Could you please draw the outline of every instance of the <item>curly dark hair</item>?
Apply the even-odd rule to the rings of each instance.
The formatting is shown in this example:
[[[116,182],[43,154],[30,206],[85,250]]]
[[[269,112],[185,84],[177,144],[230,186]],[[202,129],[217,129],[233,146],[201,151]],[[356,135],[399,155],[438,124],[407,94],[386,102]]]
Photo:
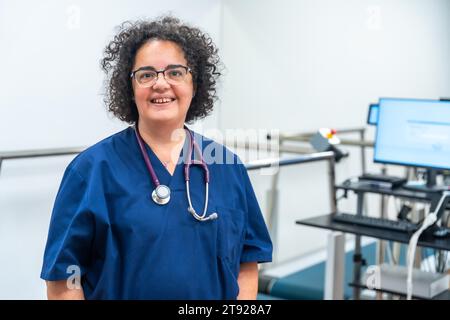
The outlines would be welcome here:
[[[106,72],[106,92],[104,101],[109,111],[121,120],[132,124],[137,122],[138,118],[137,107],[133,98],[133,91],[130,76],[137,51],[146,43],[151,40],[167,40],[176,43],[183,51],[188,64],[192,71],[195,96],[193,98],[186,117],[187,122],[206,117],[213,109],[214,102],[217,98],[216,93],[217,78],[221,75],[219,68],[220,62],[217,49],[210,36],[199,29],[183,23],[177,18],[170,16],[164,16],[152,21],[139,20],[134,22],[126,21],[119,26],[119,32],[106,47],[101,62],[101,68]]]

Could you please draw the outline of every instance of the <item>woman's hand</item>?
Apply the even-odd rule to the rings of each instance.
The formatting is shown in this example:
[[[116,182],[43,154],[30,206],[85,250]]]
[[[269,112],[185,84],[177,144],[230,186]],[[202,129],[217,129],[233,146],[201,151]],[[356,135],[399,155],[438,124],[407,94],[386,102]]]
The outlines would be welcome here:
[[[240,270],[238,278],[238,284],[240,289],[239,294],[237,298],[239,300],[256,300],[258,289],[258,267],[257,262],[250,262],[246,263],[242,263],[240,266]]]
[[[85,300],[84,293],[82,288],[76,289],[70,289],[67,284],[67,280],[62,280],[58,281],[46,281],[47,287],[47,296],[49,300]]]

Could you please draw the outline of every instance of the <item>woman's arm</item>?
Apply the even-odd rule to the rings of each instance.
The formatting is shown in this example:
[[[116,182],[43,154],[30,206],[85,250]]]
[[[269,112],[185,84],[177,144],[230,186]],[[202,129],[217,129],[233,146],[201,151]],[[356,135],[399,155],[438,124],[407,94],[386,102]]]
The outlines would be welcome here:
[[[240,289],[239,294],[237,298],[239,300],[256,300],[258,289],[258,267],[257,262],[250,262],[246,263],[242,263],[240,266],[240,270],[238,278],[238,284]]]
[[[76,289],[70,289],[67,285],[67,280],[63,280],[59,281],[46,281],[47,287],[47,296],[49,300],[85,300],[84,293],[82,288]]]

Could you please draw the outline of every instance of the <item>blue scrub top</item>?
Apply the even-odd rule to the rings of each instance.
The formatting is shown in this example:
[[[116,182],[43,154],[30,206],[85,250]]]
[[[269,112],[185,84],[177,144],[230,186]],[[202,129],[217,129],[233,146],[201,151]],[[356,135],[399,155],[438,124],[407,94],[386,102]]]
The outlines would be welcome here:
[[[208,214],[216,211],[219,219],[202,222],[198,221],[187,211],[188,205],[184,174],[184,163],[182,154],[172,177],[150,148],[146,146],[151,163],[161,183],[171,187],[171,199],[168,204],[160,206],[150,199],[154,186],[143,159],[133,128],[130,127],[96,144],[80,154],[70,163],[65,172],[54,204],[41,274],[42,279],[53,281],[67,279],[73,275],[73,265],[81,269],[81,282],[86,299],[235,299],[240,291],[237,282],[240,263],[249,262],[270,262],[272,258],[272,244],[259,206],[246,170],[237,156],[223,146],[196,133],[195,138],[202,150],[210,172],[210,180]],[[200,166],[192,166],[190,176],[191,197],[194,207],[200,215],[203,211],[205,193],[204,174]],[[216,163],[208,163],[208,155],[215,155]]]

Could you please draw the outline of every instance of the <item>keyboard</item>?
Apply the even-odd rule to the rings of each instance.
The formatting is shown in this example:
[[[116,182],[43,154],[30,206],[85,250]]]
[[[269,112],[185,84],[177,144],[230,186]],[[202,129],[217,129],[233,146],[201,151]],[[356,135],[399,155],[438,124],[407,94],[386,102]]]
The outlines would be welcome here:
[[[363,226],[379,228],[387,230],[397,231],[404,232],[412,232],[416,231],[419,227],[418,225],[407,221],[401,220],[396,221],[382,218],[377,218],[357,215],[344,213],[338,213],[333,216],[333,221],[336,222]]]

